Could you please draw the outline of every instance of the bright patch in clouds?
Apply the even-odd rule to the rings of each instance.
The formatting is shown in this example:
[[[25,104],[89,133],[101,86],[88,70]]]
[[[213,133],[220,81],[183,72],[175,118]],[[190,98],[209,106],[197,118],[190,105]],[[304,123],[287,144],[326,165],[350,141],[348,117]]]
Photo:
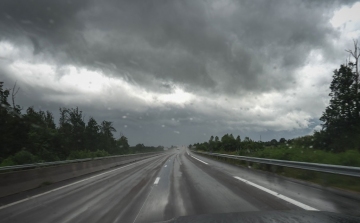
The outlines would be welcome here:
[[[164,94],[159,96],[159,100],[166,103],[167,102],[172,103],[183,104],[190,101],[195,97],[189,93],[185,92],[185,91],[178,87],[176,88],[175,88],[174,92],[170,94]]]
[[[348,39],[359,38],[360,32],[360,3],[358,2],[351,7],[345,6],[343,7],[339,10],[335,12],[333,17],[330,21],[331,24],[336,28],[340,28],[342,33],[340,33]]]
[[[50,88],[61,92],[65,92],[72,91],[70,92],[92,93],[101,92],[104,86],[109,84],[110,80],[103,75],[95,71],[88,70],[84,68],[77,68],[71,65],[62,66],[60,69],[56,65],[52,65],[43,63],[36,64],[22,61],[15,61],[8,66],[9,70],[14,74],[16,79],[26,83],[32,86],[36,86]]]
[[[348,22],[354,22],[356,23],[360,21],[360,3],[356,3],[351,7],[345,6],[343,7],[339,10],[335,12],[333,17],[330,22],[335,27],[339,27],[343,25]]]
[[[129,109],[138,109],[144,105],[151,107],[162,107],[171,104],[181,106],[193,100],[194,96],[177,86],[174,89],[172,93],[162,93],[150,92],[138,86],[129,83],[121,78],[115,78],[107,76],[100,69],[96,70],[90,70],[85,67],[77,67],[73,65],[66,65],[60,66],[53,64],[41,63],[40,60],[24,49],[19,49],[15,46],[7,42],[0,42],[0,57],[13,61],[10,63],[3,63],[8,72],[12,74],[12,78],[20,83],[26,84],[33,87],[50,89],[57,92],[49,95],[44,95],[44,99],[58,101],[74,100],[75,101],[85,99],[85,102],[92,103],[100,98],[109,100],[116,104],[120,104],[116,102],[122,101],[121,105],[127,104]],[[17,57],[22,50],[25,51],[21,60]],[[132,101],[134,106],[130,106],[129,101]]]
[[[101,92],[104,86],[110,84],[108,83],[112,80],[111,79],[106,77],[100,73],[95,71],[92,71],[82,68],[79,69],[73,66],[68,66],[62,69],[66,70],[64,71],[65,75],[61,77],[60,81],[65,85],[74,87],[84,92]]]

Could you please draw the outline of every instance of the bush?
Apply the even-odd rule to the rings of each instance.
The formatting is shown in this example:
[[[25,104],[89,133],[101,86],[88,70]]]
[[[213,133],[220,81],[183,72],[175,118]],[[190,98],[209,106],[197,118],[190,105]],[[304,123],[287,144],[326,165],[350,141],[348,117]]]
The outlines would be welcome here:
[[[17,152],[12,158],[12,159],[15,164],[16,165],[27,164],[37,162],[39,159],[31,153],[25,150],[24,150]]]
[[[10,166],[15,165],[14,161],[12,160],[12,156],[9,157],[5,159],[1,162],[0,166]]]
[[[343,153],[337,154],[338,156],[339,154],[338,159],[340,160],[339,164],[341,165],[350,166],[359,166],[360,168],[360,152],[356,150],[349,150]]]
[[[110,156],[110,155],[107,151],[103,150],[98,150],[95,152],[93,152],[96,158],[97,157],[101,157]]]
[[[13,155],[8,157],[1,162],[0,166],[5,166],[18,165],[34,163],[39,161],[38,157],[33,155],[33,154],[25,150],[22,150]]]
[[[47,162],[58,161],[60,160],[58,156],[53,152],[51,152],[45,149],[41,149],[43,150],[38,154],[37,155],[39,156],[40,162]]]
[[[98,151],[93,152],[86,150],[81,150],[77,151],[72,151],[68,157],[67,156],[67,160],[80,159],[90,158],[101,157],[109,156],[111,155],[107,152],[103,150],[96,150]]]

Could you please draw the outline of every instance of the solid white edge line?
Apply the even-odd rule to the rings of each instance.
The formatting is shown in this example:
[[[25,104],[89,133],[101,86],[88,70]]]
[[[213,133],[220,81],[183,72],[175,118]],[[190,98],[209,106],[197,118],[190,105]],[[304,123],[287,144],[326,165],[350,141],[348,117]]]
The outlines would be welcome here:
[[[95,178],[99,176],[107,174],[118,170],[132,165],[138,164],[142,161],[134,163],[124,166],[96,175],[93,176],[82,180],[77,181],[73,183],[65,185],[43,193],[32,196],[6,205],[0,206],[0,210],[26,201],[48,194],[65,188],[88,180],[91,179]]]
[[[159,183],[160,177],[157,177],[154,182],[155,185]]]
[[[190,156],[197,160],[207,165],[209,164],[193,156]]]
[[[271,190],[256,184],[249,181],[236,176],[233,177],[239,180],[257,188],[275,196],[290,203],[306,210],[315,211],[319,211],[319,210],[307,205],[297,201],[293,199],[280,194]]]

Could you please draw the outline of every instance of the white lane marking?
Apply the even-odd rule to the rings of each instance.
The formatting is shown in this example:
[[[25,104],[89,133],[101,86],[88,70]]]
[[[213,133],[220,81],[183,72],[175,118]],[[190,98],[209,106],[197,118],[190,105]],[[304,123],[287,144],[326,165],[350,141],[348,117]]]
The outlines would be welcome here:
[[[319,210],[307,205],[290,198],[273,191],[261,186],[256,184],[249,181],[236,176],[233,177],[239,180],[257,188],[275,196],[288,202],[306,210],[316,211],[320,211]]]
[[[193,156],[190,156],[197,160],[207,165],[209,164]]]
[[[50,193],[53,192],[69,187],[74,185],[97,177],[103,175],[113,172],[126,167],[137,164],[142,163],[141,161],[139,162],[133,163],[128,165],[117,168],[94,176],[81,180],[75,182],[58,188],[39,194],[14,202],[3,206],[0,206],[0,210],[17,204],[42,196]],[[145,159],[144,163],[146,161]]]
[[[167,167],[167,165],[163,166],[166,167]]]
[[[160,177],[157,177],[154,182],[155,185],[159,183]]]

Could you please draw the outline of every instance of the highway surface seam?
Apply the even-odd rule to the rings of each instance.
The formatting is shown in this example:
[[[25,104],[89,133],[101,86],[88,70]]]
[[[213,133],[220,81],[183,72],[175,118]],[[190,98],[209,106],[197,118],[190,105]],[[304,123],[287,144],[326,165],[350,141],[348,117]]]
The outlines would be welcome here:
[[[256,184],[244,179],[237,176],[235,176],[233,177],[243,182],[259,189],[263,191],[273,195],[292,204],[297,206],[303,209],[313,211],[319,211],[319,210],[305,204],[297,201],[291,198],[290,198],[278,193],[266,188]]]

